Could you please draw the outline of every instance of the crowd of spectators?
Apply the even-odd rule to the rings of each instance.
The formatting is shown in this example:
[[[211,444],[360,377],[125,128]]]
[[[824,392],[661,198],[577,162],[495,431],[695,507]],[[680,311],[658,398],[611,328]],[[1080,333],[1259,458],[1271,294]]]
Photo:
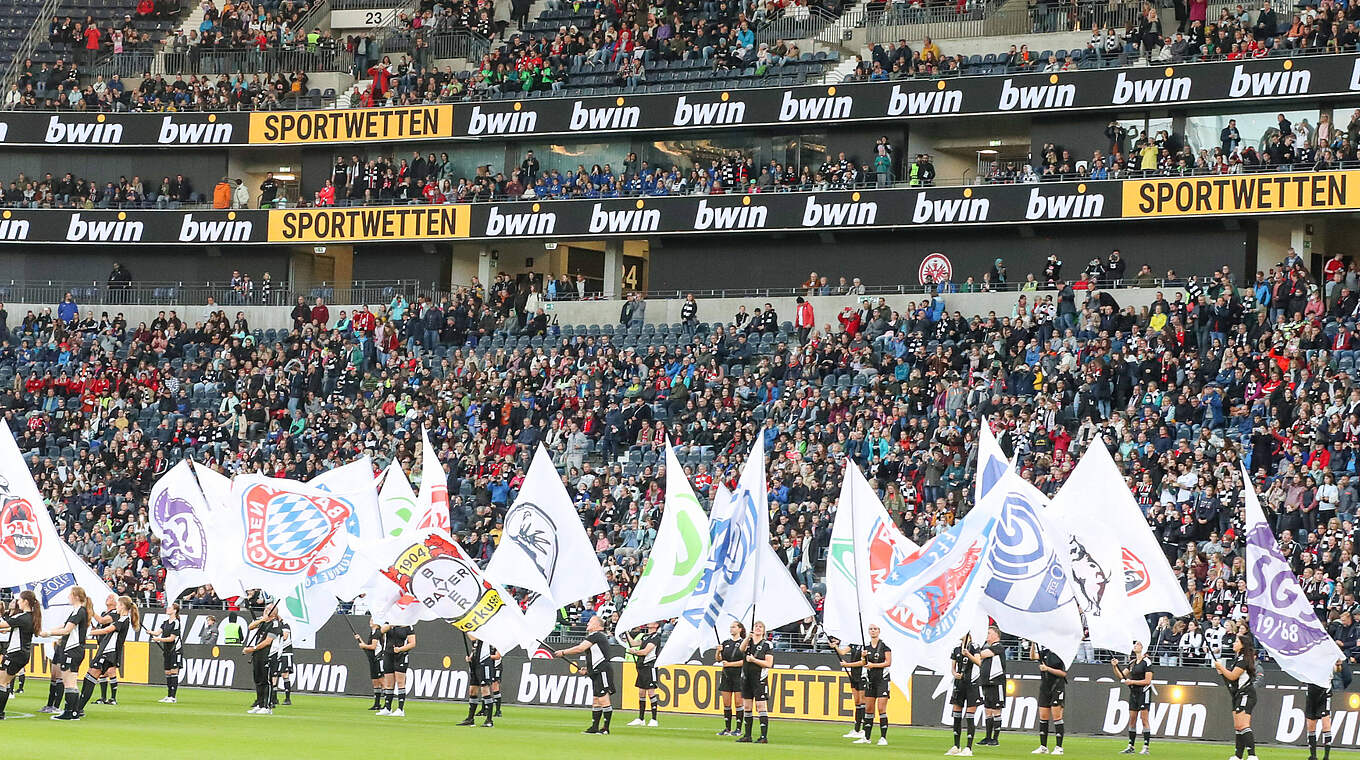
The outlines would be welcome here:
[[[271,74],[176,74],[169,78],[156,74],[144,73],[136,87],[128,87],[117,72],[106,78],[101,74],[83,83],[75,68],[63,63],[34,65],[29,61],[22,65],[20,75],[5,94],[3,106],[8,110],[137,111],[146,112],[238,110],[296,107],[309,100],[308,75],[301,70],[281,71]]]
[[[1292,249],[1280,264],[1248,276],[1224,269],[1153,295],[1148,306],[1120,305],[1118,293],[1096,288],[1082,303],[1058,273],[1052,309],[1018,303],[1013,313],[963,314],[943,292],[924,297],[891,295],[820,321],[805,300],[789,323],[765,303],[763,313],[726,320],[688,298],[682,325],[645,325],[645,297],[630,295],[617,331],[547,323],[539,289],[503,276],[446,294],[363,306],[350,315],[300,298],[289,330],[252,330],[245,317],[216,307],[164,312],[147,325],[77,307],[73,300],[5,324],[0,375],[9,378],[0,400],[63,532],[82,556],[144,602],[156,602],[162,573],[145,519],[147,488],[179,457],[190,454],[228,473],[251,470],[302,479],[367,453],[380,467],[393,457],[419,477],[419,425],[427,425],[447,473],[453,529],[475,557],[486,560],[538,442],[552,451],[614,587],[585,611],[621,609],[655,537],[664,490],[657,464],[666,439],[676,441],[689,478],[706,499],[717,482],[731,480],[755,436],[765,436],[773,539],[780,556],[820,610],[823,566],[844,456],[863,467],[893,518],[914,541],[925,542],[969,510],[978,425],[985,415],[1024,476],[1047,495],[1055,492],[1087,446],[1109,446],[1192,603],[1191,618],[1157,621],[1154,657],[1191,664],[1213,655],[1218,630],[1245,615],[1240,464],[1245,464],[1309,599],[1354,662],[1360,655],[1354,544],[1360,468],[1360,389],[1354,382],[1360,268],[1335,255],[1316,279]],[[863,293],[859,280],[836,288],[814,274],[799,289],[813,295]],[[216,603],[209,588],[193,600]]]
[[[15,208],[177,208],[184,205],[205,203],[205,197],[184,174],[166,175],[158,182],[153,179],[143,180],[141,176],[121,176],[116,180],[101,181],[78,176],[70,172],[57,176],[48,171],[40,177],[30,176],[21,172],[3,189],[3,206]]]

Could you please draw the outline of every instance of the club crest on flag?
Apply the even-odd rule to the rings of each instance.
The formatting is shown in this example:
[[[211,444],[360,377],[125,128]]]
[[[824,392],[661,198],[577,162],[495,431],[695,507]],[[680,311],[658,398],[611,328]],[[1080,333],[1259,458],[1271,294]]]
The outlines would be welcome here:
[[[987,595],[994,600],[1013,609],[1034,613],[1041,613],[1056,610],[1062,606],[1069,579],[1058,556],[1044,540],[1042,530],[1032,504],[1020,493],[1009,493],[1004,498],[1000,521],[996,530],[996,544],[990,556],[994,574],[987,587]]]
[[[515,505],[506,516],[503,534],[516,544],[529,556],[540,573],[549,581],[553,580],[558,553],[557,528],[554,521],[547,512],[531,502],[522,502]]]
[[[1263,552],[1267,560],[1254,563],[1249,570],[1253,580],[1248,585],[1248,607],[1251,632],[1273,654],[1282,657],[1302,655],[1330,638],[1318,623],[1309,624],[1300,621],[1316,621],[1315,612],[1305,597],[1294,590],[1299,588],[1291,566]],[[1275,539],[1267,524],[1263,522],[1254,526],[1247,534],[1247,544],[1259,547],[1274,547]]]
[[[33,590],[39,597],[43,608],[65,603],[59,598],[61,594],[76,585],[74,574],[69,572],[49,578],[37,583],[25,584],[24,589]]]
[[[193,505],[185,499],[171,496],[168,489],[161,491],[152,507],[154,517],[163,532],[161,539],[161,556],[163,564],[170,570],[202,569],[205,565],[207,540],[203,525],[195,514]]]
[[[872,529],[869,545],[869,575],[871,591],[877,594],[882,585],[900,586],[911,583],[920,587],[914,596],[924,614],[917,615],[905,604],[882,611],[884,619],[901,634],[929,643],[937,642],[944,632],[951,631],[958,613],[958,600],[966,594],[978,576],[976,571],[986,555],[985,548],[993,527],[990,521],[981,533],[973,538],[970,546],[959,548],[959,531],[944,532],[916,551],[907,552],[893,543],[888,526],[878,519]],[[915,579],[922,571],[939,573],[931,578]],[[941,563],[945,559],[953,559],[952,563]]]
[[[353,516],[352,508],[346,501],[328,496],[311,496],[278,490],[266,484],[253,484],[241,496],[246,528],[244,555],[246,562],[264,571],[286,574],[298,573],[312,563],[318,553]]]
[[[436,528],[447,531],[449,527],[448,522],[449,500],[447,486],[442,482],[436,482],[429,488],[430,501],[429,508],[422,519],[418,527],[422,529]]]
[[[0,508],[0,549],[13,558],[22,562],[30,560],[38,556],[42,547],[42,536],[34,506],[23,498],[6,495]],[[0,483],[0,493],[3,493],[7,484]]]
[[[471,560],[456,545],[435,534],[428,534],[421,543],[416,543],[403,550],[391,567],[382,572],[402,590],[403,598],[396,603],[405,606],[417,601],[439,617],[448,619],[452,624],[466,632],[475,632],[506,604],[499,591],[484,579]]]
[[[1141,558],[1127,548],[1123,548],[1122,552],[1124,580],[1127,594],[1131,596],[1146,590],[1151,586],[1151,576],[1146,565]]]

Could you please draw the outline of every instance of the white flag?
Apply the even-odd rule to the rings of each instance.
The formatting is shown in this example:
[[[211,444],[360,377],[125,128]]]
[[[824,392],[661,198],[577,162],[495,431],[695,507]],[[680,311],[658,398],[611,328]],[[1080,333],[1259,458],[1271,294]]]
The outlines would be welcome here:
[[[553,629],[557,611],[566,605],[606,592],[609,586],[588,535],[546,449],[540,444],[520,490],[504,518],[501,539],[486,569],[486,575],[496,585],[517,587],[532,592],[525,607],[526,631],[526,649],[532,651],[530,639],[541,639]]]
[[[1279,550],[1276,538],[1266,520],[1249,475],[1244,468],[1242,472],[1244,485],[1248,620],[1251,632],[1283,670],[1299,681],[1330,688],[1335,664],[1343,657],[1339,648],[1320,622],[1302,589],[1294,572]]]
[[[108,596],[116,594],[111,587],[77,554],[65,542],[61,542],[57,554],[63,558],[63,572],[40,581],[21,584],[19,588],[34,591],[44,610],[67,610],[58,613],[59,620],[48,627],[58,627],[71,607],[68,595],[71,588],[78,586],[84,590],[96,609],[103,609],[103,605]]]
[[[1081,484],[1078,493],[1098,494],[1092,504],[1099,504],[1098,516],[1105,528],[1120,539],[1122,555],[1122,579],[1132,612],[1145,619],[1141,627],[1134,630],[1146,636],[1146,615],[1166,613],[1176,618],[1191,615],[1191,608],[1166,556],[1140,508],[1125,484],[1118,467],[1102,442],[1096,441],[1088,449],[1063,488],[1064,492],[1075,481]],[[1135,638],[1146,646],[1149,640]]]
[[[399,462],[393,460],[385,470],[378,497],[381,520],[385,535],[389,538],[400,537],[405,532],[415,529],[423,513],[419,509],[416,495]]]
[[[152,532],[159,539],[161,561],[166,570],[165,589],[166,599],[172,601],[178,599],[184,590],[214,583],[209,568],[209,537],[215,529],[212,513],[214,508],[197,481],[191,460],[183,459],[173,467],[152,486],[149,497],[149,521]],[[231,595],[231,586],[221,589]]]
[[[239,546],[226,546],[210,537],[205,548],[205,567],[207,582],[213,586],[215,594],[222,599],[229,599],[244,594],[245,589],[236,571],[239,566]],[[197,464],[190,460],[189,465],[192,473],[196,478],[208,508],[207,513],[213,536],[221,529],[221,520],[232,505],[232,482],[230,478],[204,465]]]
[[[0,424],[3,429],[0,433],[0,585],[13,586],[42,581],[67,572],[67,563],[60,548],[63,544],[47,508],[7,424]]]
[[[1083,638],[1083,629],[1076,597],[1065,533],[1053,523],[1046,511],[1047,499],[1010,467],[984,419],[981,427],[977,474],[984,504],[995,494],[999,501],[999,520],[993,545],[988,557],[991,576],[987,584],[982,606],[1002,630],[1016,636],[1030,639],[1051,650],[1066,663],[1072,663]]]
[[[1092,646],[1128,654],[1134,641],[1141,643],[1145,652],[1150,640],[1150,633],[1143,615],[1131,606],[1124,581],[1122,544],[1118,530],[1109,517],[1108,495],[1118,490],[1127,492],[1122,481],[1109,482],[1088,455],[1079,463],[1051,502],[1047,515],[1066,533],[1072,576],[1078,604],[1084,613]],[[1092,448],[1104,450],[1103,443],[1097,440]],[[1149,530],[1144,522],[1142,530]]]
[[[417,528],[435,528],[448,533],[450,529],[449,514],[449,497],[447,487],[447,475],[428,436],[428,431],[422,428],[422,445],[421,479],[418,500],[418,504],[423,513]]]
[[[682,613],[689,598],[700,582],[709,549],[709,521],[698,501],[668,440],[666,450],[666,484],[665,503],[660,526],[641,578],[629,598],[616,627],[619,632],[626,632],[646,623],[671,619]]]
[[[359,547],[378,544],[384,540],[376,482],[373,476],[372,462],[366,456],[313,478],[306,484],[350,505],[351,515],[344,524],[349,544],[339,561],[330,566],[318,565],[309,580],[310,585],[325,583],[333,595],[347,601],[357,597],[378,569],[357,561],[356,551]]]

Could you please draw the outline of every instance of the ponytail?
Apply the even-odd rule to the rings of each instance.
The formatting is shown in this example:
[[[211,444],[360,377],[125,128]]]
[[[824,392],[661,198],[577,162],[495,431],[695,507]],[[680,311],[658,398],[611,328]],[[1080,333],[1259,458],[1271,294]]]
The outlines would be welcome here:
[[[94,620],[93,605],[86,591],[80,586],[74,586],[70,592],[76,599],[79,606],[83,606],[87,614],[87,620]]]
[[[140,615],[139,610],[131,597],[127,596],[120,596],[117,601],[127,607],[129,611],[130,627],[133,632],[140,628]]]
[[[30,611],[35,631],[42,630],[42,608],[35,593],[30,590],[25,590],[20,593],[19,598],[29,603]]]
[[[1257,653],[1253,637],[1249,634],[1245,634],[1238,637],[1241,644],[1240,654],[1243,661],[1243,665],[1249,674],[1254,678],[1257,674]]]

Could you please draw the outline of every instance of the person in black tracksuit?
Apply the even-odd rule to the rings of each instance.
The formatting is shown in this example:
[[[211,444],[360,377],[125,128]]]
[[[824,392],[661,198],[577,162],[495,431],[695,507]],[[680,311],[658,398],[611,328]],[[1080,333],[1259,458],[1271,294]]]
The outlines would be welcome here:
[[[999,746],[999,737],[1002,728],[1000,715],[1005,701],[1005,648],[1000,641],[1000,630],[995,625],[988,628],[986,644],[975,652],[966,654],[980,672],[981,693],[987,721],[985,738],[978,743],[984,746]]]
[[[636,658],[635,666],[636,672],[635,686],[638,690],[638,717],[629,723],[630,726],[646,726],[646,714],[649,707],[651,712],[651,727],[659,726],[657,718],[659,705],[657,691],[657,660],[661,644],[660,624],[655,621],[647,625],[645,633],[631,641],[627,651]]]
[[[466,660],[469,674],[468,701],[468,713],[465,719],[457,725],[464,726],[472,726],[476,724],[475,718],[480,710],[484,710],[487,702],[490,698],[490,682],[486,680],[482,665],[482,652],[485,645],[482,641],[472,634],[467,634],[465,638],[467,650]]]
[[[1331,686],[1320,686],[1308,683],[1305,707],[1305,721],[1310,752],[1308,760],[1317,760],[1317,746],[1319,739],[1317,730],[1320,723],[1322,731],[1320,739],[1324,750],[1324,760],[1330,760],[1330,751],[1332,744],[1332,730],[1331,709],[1332,691]],[[1333,673],[1334,677],[1341,670],[1344,660],[1339,660],[1334,664]]]
[[[1143,740],[1142,754],[1150,754],[1151,726],[1149,715],[1153,693],[1152,681],[1153,669],[1151,660],[1144,656],[1142,643],[1134,643],[1131,660],[1127,668],[1121,668],[1117,658],[1111,661],[1116,675],[1129,690],[1128,744],[1121,754],[1134,754],[1137,723],[1141,721]]]
[[[741,699],[741,674],[744,661],[744,655],[741,650],[746,637],[746,629],[742,622],[732,622],[729,627],[730,638],[720,643],[715,654],[715,664],[721,667],[719,678],[719,690],[723,705],[725,728],[716,735],[722,736],[739,736],[744,722],[744,712]],[[733,705],[736,701],[736,729],[733,728]]]
[[[251,633],[251,643],[242,649],[243,653],[252,655],[252,674],[256,692],[255,700],[247,713],[252,714],[272,714],[272,675],[270,667],[270,656],[273,645],[280,633],[277,603],[270,602],[264,609],[261,617],[251,623],[248,629]]]
[[[63,625],[58,628],[39,633],[40,636],[51,637],[60,639],[55,645],[52,666],[54,674],[60,673],[60,679],[49,701],[49,712],[55,711],[57,705],[60,701],[60,695],[64,695],[65,708],[58,714],[51,716],[55,720],[80,720],[83,716],[79,702],[79,692],[76,687],[77,673],[85,658],[84,646],[90,621],[94,615],[91,601],[82,586],[75,586],[69,592],[68,599],[72,609]]]
[[[880,637],[881,633],[879,625],[870,624],[868,630],[870,640],[863,648],[864,665],[866,673],[865,701],[866,711],[863,728],[863,736],[855,742],[868,744],[871,740],[874,722],[872,717],[877,714],[880,733],[878,744],[883,747],[887,745],[888,718],[887,711],[890,694],[890,670],[892,663],[892,650]]]
[[[106,615],[107,624],[91,631],[91,635],[97,636],[97,652],[85,676],[80,702],[82,711],[93,695],[96,683],[100,686],[101,694],[98,704],[116,705],[117,680],[125,643],[129,631],[140,627],[140,619],[138,610],[130,597],[124,596],[116,598],[114,606]],[[111,686],[112,699],[107,698]]]
[[[0,660],[0,720],[4,720],[4,713],[15,678],[25,670],[31,656],[33,635],[41,628],[42,609],[34,591],[24,590],[12,601],[9,610],[0,617],[0,631],[8,631],[9,637]]]
[[[180,606],[177,601],[167,607],[167,616],[161,623],[159,635],[152,636],[151,640],[159,645],[162,650],[163,668],[166,678],[167,696],[158,701],[164,703],[176,703],[180,668],[183,666],[183,651],[184,629],[180,614]]]
[[[842,668],[848,677],[855,707],[854,729],[844,734],[843,738],[859,739],[862,734],[864,719],[866,711],[864,692],[865,685],[863,672],[864,660],[862,644],[844,644],[838,639],[830,638],[829,643],[838,656]]]
[[[745,732],[736,741],[745,743],[768,743],[768,676],[774,662],[772,645],[767,637],[764,622],[754,621],[750,635],[743,644],[742,695],[745,712]],[[758,716],[760,727],[759,739],[752,739],[753,724]]]
[[[590,734],[609,735],[613,709],[610,696],[616,692],[616,684],[611,662],[611,647],[600,615],[592,616],[587,624],[587,637],[572,647],[554,652],[555,657],[567,657],[580,654],[584,656],[586,672],[592,683],[592,725],[582,733]]]
[[[947,754],[952,755],[971,756],[975,733],[975,709],[981,702],[979,683],[982,670],[974,665],[973,657],[977,652],[970,635],[965,635],[960,644],[951,652],[951,669],[953,677],[953,687],[950,699],[953,717],[954,739],[953,745]],[[962,745],[965,721],[967,728],[967,746]]]
[[[1031,657],[1038,661],[1040,674],[1039,709],[1040,735],[1040,746],[1038,754],[1048,754],[1048,741],[1050,730],[1054,732],[1055,746],[1052,754],[1064,754],[1063,746],[1065,727],[1063,718],[1067,680],[1067,666],[1057,654],[1051,650],[1031,644]]]
[[[1255,741],[1251,721],[1257,698],[1255,682],[1258,671],[1257,658],[1253,636],[1238,634],[1232,643],[1233,653],[1226,665],[1218,660],[1213,660],[1213,667],[1222,676],[1231,696],[1236,743],[1235,757],[1239,760],[1255,760]]]
[[[377,623],[370,621],[368,638],[366,639],[355,633],[354,637],[359,647],[365,654],[368,663],[371,683],[374,699],[369,711],[377,711],[381,709],[383,693],[382,681],[383,677],[380,654],[382,646],[382,634]]]

